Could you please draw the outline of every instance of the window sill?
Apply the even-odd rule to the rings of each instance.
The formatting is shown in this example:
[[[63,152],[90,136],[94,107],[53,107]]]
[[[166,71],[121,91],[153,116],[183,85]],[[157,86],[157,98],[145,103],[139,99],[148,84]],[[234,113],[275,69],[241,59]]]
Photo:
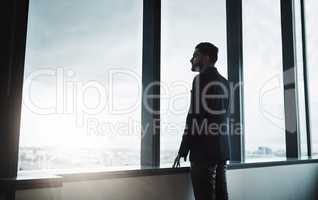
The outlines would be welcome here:
[[[0,179],[0,188],[4,191],[9,191],[29,189],[42,188],[55,188],[62,187],[64,182],[73,182],[80,181],[99,180],[106,179],[123,178],[145,176],[167,175],[176,174],[188,173],[191,169],[188,167],[182,167],[178,168],[139,168],[120,170],[115,171],[113,170],[94,170],[87,172],[77,172],[55,173],[58,175],[49,175],[48,172],[20,172],[17,178]],[[300,159],[289,159],[277,161],[265,161],[253,162],[253,161],[242,163],[230,163],[227,167],[228,170],[246,169],[250,168],[269,167],[299,164],[318,163],[318,158],[304,158]]]
[[[59,176],[52,175],[50,176],[40,176],[42,177],[36,176],[27,176],[29,177],[23,176],[19,176],[16,178],[8,178],[0,179],[0,191],[3,192],[9,192],[18,190],[22,190],[40,188],[55,188],[62,187],[63,185],[63,177]]]
[[[241,163],[231,163],[228,167],[227,169],[231,170],[240,169],[254,168],[265,167],[270,167],[286,165],[302,164],[313,163],[318,163],[318,157],[312,158],[306,157],[302,157],[304,158],[296,159],[285,159],[269,161],[261,161],[263,160],[257,161],[251,160],[247,162]]]

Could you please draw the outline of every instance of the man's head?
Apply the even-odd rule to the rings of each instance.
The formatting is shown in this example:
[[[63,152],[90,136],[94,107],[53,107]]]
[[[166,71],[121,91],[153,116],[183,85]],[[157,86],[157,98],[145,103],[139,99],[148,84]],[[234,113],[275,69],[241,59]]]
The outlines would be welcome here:
[[[196,46],[194,51],[193,56],[190,61],[192,65],[192,69],[190,70],[198,72],[202,70],[205,67],[209,65],[214,65],[218,58],[218,48],[214,45],[208,42],[201,42]]]

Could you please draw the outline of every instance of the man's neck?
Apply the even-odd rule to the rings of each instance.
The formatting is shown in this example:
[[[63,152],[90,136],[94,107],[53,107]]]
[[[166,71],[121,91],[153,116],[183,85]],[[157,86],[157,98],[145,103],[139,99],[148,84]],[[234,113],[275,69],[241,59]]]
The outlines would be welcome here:
[[[200,71],[199,73],[201,73],[205,71],[206,69],[210,67],[210,68],[214,67],[214,64],[208,64],[204,66],[203,66]]]

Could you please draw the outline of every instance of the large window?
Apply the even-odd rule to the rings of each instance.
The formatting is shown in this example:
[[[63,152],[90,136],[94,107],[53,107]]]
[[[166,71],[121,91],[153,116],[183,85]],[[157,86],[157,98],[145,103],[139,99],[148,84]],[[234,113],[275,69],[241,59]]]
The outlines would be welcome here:
[[[318,127],[317,128],[318,120],[318,115],[317,111],[318,107],[318,93],[316,88],[318,84],[318,46],[317,48],[318,40],[318,30],[317,19],[318,15],[317,12],[318,6],[318,2],[314,0],[306,0],[305,3],[306,18],[307,44],[307,61],[308,75],[309,95],[311,128],[312,150],[312,155],[318,155],[318,133],[317,135]]]
[[[200,42],[206,41],[211,42],[219,47],[219,59],[215,66],[223,76],[227,77],[227,62],[226,39],[226,6],[225,1],[219,0],[201,0],[197,1],[167,0],[162,0],[162,6],[161,67],[161,79],[162,83],[161,92],[161,163],[162,165],[173,163],[174,158],[177,154],[181,142],[182,136],[185,126],[185,122],[190,102],[190,94],[193,77],[197,74],[191,71],[191,66],[190,62],[195,46]]]
[[[94,1],[74,0],[65,1],[61,0],[31,0],[29,10],[23,98],[19,156],[19,170],[67,169],[82,168],[95,168],[140,165],[140,160],[141,80],[142,41],[142,1],[120,0],[98,0]]]
[[[285,133],[284,110],[283,84],[282,65],[282,50],[281,29],[280,0],[271,0],[267,1],[259,0],[243,0],[243,41],[244,81],[244,91],[245,143],[245,155],[247,160],[251,160],[264,159],[268,160],[285,158]]]
[[[159,140],[150,137],[142,140],[143,129],[141,125],[142,99],[142,55],[151,49],[155,55],[144,63],[143,70],[155,71],[159,50],[156,41],[161,37],[160,62],[161,77],[160,99],[160,166],[171,166],[177,153],[184,133],[186,117],[189,109],[192,80],[197,73],[192,72],[190,60],[196,45],[200,42],[208,41],[219,47],[219,58],[215,66],[223,76],[227,78],[227,35],[236,49],[241,42],[235,33],[227,34],[227,25],[230,31],[240,31],[239,19],[234,19],[239,12],[230,13],[228,19],[232,20],[227,23],[226,1],[218,0],[199,0],[195,2],[176,0],[147,1],[145,8],[153,9],[157,12],[144,12],[152,18],[143,17],[143,9],[142,1],[132,0],[97,0],[92,3],[84,0],[55,1],[45,0],[30,0],[28,22],[19,152],[19,171],[35,170],[98,169],[109,167],[116,169],[140,165],[141,155],[149,156],[150,163],[155,160],[157,166],[157,150]],[[243,44],[243,89],[244,111],[243,141],[239,141],[245,149],[245,157],[248,161],[285,159],[286,152],[282,47],[280,0],[242,0]],[[318,51],[316,47],[318,31],[315,20],[318,3],[313,0],[307,0],[306,5],[306,23],[307,31],[309,95],[313,155],[318,154],[318,137],[315,133],[318,116],[314,111],[318,105],[318,95],[314,90],[317,80]],[[297,105],[301,150],[302,155],[307,155],[307,140],[305,110],[305,92],[303,76],[302,31],[300,1],[295,1],[295,29],[297,76]],[[152,23],[158,20],[161,15],[161,34],[158,38],[159,23]],[[227,1],[229,10],[236,8],[233,2]],[[231,53],[235,59],[239,51],[232,50]],[[240,70],[235,70],[234,76],[239,77]],[[161,14],[156,10],[161,2]],[[184,167],[190,163],[181,163]],[[155,152],[149,153],[149,148]]]

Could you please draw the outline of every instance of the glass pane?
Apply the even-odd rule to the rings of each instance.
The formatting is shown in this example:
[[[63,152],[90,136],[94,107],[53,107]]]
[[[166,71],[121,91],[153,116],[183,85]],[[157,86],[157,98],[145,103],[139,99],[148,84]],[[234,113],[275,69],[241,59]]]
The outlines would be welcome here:
[[[297,76],[298,102],[298,119],[300,138],[301,152],[301,156],[306,156],[308,155],[307,146],[307,141],[306,120],[305,99],[304,88],[303,65],[302,41],[302,32],[301,13],[300,0],[296,0],[294,6],[295,4],[294,10],[295,8],[295,27],[296,55]]]
[[[190,95],[192,80],[196,74],[191,71],[191,66],[190,61],[195,47],[199,42],[208,41],[219,47],[219,59],[216,64],[218,71],[225,77],[227,77],[227,60],[226,37],[226,8],[225,1],[219,0],[208,0],[188,1],[176,0],[172,1],[168,0],[162,0],[162,24],[161,79],[162,83],[161,94],[161,165],[171,166],[178,151],[182,139],[186,118],[190,103]],[[182,165],[187,165],[190,163],[186,163]]]
[[[140,165],[140,146],[141,90],[140,86],[141,78],[142,36],[142,1],[120,0],[97,0],[93,2],[82,0],[54,0],[31,0],[29,12],[25,69],[22,112],[19,164],[19,171],[31,170],[58,169],[86,169]]]
[[[270,0],[266,1],[260,0],[243,0],[243,30],[244,88],[245,142],[246,159],[254,161],[258,159],[262,160],[285,159],[285,135],[283,85],[282,64],[281,18],[280,17],[280,0]]]
[[[310,116],[311,128],[312,150],[312,156],[318,155],[318,125],[317,127],[318,121],[318,115],[317,111],[318,107],[318,93],[316,88],[318,84],[318,49],[317,45],[318,41],[318,30],[317,19],[318,15],[317,11],[318,7],[318,2],[315,0],[305,0],[306,15],[307,43],[308,75],[309,94]]]

